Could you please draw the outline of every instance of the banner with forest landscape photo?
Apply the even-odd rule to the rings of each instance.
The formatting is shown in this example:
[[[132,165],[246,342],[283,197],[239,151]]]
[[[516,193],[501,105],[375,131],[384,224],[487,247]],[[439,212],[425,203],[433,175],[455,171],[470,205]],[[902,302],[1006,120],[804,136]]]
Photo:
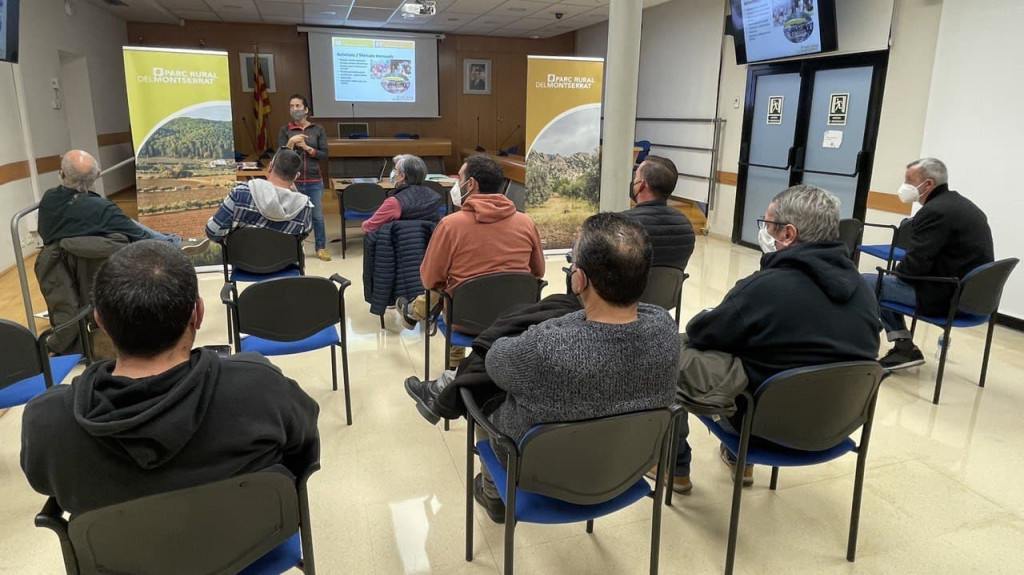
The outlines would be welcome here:
[[[571,248],[576,231],[584,219],[598,211],[600,187],[600,144],[603,59],[563,57],[529,56],[528,65],[526,136],[526,212],[536,224],[545,250],[563,250]]]
[[[123,51],[132,137],[136,159],[136,173],[139,222],[157,232],[178,234],[186,244],[205,237],[204,225],[236,182],[228,64],[228,53],[222,52],[159,48],[124,47]],[[210,242],[207,249],[191,256],[195,266],[220,265],[219,246]]]

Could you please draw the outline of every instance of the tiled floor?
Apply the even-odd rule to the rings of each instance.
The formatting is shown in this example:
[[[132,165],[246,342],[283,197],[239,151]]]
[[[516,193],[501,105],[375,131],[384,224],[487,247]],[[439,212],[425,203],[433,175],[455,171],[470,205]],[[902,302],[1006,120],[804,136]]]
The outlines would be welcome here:
[[[938,331],[926,325],[918,337],[929,363],[891,378],[882,385],[868,465],[857,563],[844,560],[855,457],[812,468],[783,469],[777,492],[768,491],[768,470],[756,469],[754,488],[745,491],[736,566],[739,573],[1021,573],[1019,550],[1024,547],[1024,490],[1018,490],[1024,466],[1024,388],[1022,381],[1024,334],[997,327],[986,389],[977,388],[984,329],[955,331],[940,407],[930,404],[936,362],[932,357]],[[343,394],[331,392],[327,350],[274,360],[321,404],[322,470],[310,480],[311,502],[317,565],[321,573],[494,573],[502,561],[502,529],[477,508],[475,558],[471,564],[463,559],[465,427],[461,420],[447,433],[421,419],[401,385],[406,376],[423,372],[423,342],[418,331],[397,335],[379,330],[377,318],[369,315],[361,294],[361,243],[356,233],[347,260],[341,260],[339,244],[328,246],[336,261],[309,260],[308,273],[326,275],[337,272],[355,281],[347,294],[354,426],[344,425]],[[522,524],[517,528],[516,563],[517,573],[647,573],[651,509],[644,503],[597,521],[594,535],[585,534],[583,525],[549,526]],[[663,513],[661,572],[665,573],[714,573],[722,570],[729,511],[730,483],[713,438],[694,427],[693,493]],[[62,572],[56,538],[31,524],[44,499],[27,486],[18,463],[21,409],[17,407],[0,420],[0,573],[49,574]],[[688,272],[692,275],[684,289],[684,320],[700,309],[715,305],[735,281],[757,268],[758,253],[701,236]],[[208,311],[199,344],[225,343],[224,309],[218,302],[219,274],[204,274],[200,280]],[[548,258],[549,293],[562,289],[561,256]],[[434,337],[432,357],[441,357],[442,340]]]

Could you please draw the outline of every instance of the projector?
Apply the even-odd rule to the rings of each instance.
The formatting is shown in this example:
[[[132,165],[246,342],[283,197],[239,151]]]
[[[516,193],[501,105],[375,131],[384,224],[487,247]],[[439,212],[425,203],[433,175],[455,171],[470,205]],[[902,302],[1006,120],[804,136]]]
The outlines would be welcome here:
[[[432,16],[436,14],[436,9],[435,0],[419,0],[403,4],[401,9],[403,17],[408,18],[419,16]]]

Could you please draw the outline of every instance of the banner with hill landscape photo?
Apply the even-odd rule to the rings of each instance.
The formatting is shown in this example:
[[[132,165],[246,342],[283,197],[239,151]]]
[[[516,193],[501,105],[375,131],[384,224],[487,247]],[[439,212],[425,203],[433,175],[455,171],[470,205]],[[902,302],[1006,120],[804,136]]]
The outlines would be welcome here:
[[[600,187],[600,144],[603,59],[562,57],[530,56],[528,62],[526,121],[526,212],[536,224],[545,250],[563,250],[571,248],[576,231],[584,219],[598,211]]]
[[[158,48],[125,47],[123,51],[132,137],[136,159],[136,172],[139,222],[159,232],[177,234],[186,241],[190,238],[204,238],[204,225],[236,182],[228,63],[228,54],[224,52]],[[192,256],[195,266],[220,264],[219,246],[212,245],[208,249]]]

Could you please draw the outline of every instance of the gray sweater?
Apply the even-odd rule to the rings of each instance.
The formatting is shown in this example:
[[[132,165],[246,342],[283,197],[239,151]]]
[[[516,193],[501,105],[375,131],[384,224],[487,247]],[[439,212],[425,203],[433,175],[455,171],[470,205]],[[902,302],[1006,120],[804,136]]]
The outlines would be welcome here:
[[[496,385],[507,391],[507,398],[490,417],[497,429],[518,442],[532,426],[543,423],[573,421],[669,406],[673,402],[678,374],[677,367],[679,356],[678,328],[670,315],[660,307],[640,303],[638,311],[638,320],[628,324],[610,324],[587,321],[583,310],[545,321],[530,328],[519,336],[498,339],[486,355],[486,371]]]

